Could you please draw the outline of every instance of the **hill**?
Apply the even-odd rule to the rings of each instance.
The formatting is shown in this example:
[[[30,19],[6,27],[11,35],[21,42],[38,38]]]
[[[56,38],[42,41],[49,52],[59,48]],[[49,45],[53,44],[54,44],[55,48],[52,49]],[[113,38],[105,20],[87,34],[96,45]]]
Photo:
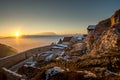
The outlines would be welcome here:
[[[9,46],[2,44],[0,44],[0,58],[11,55],[17,53],[17,52],[18,51],[13,48]]]

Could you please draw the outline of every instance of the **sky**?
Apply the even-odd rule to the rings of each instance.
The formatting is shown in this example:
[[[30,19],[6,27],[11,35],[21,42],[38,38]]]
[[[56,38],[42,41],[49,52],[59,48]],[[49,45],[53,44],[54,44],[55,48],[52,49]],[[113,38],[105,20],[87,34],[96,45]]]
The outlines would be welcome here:
[[[88,25],[96,25],[100,21],[110,17],[116,10],[120,9],[120,0],[0,0],[0,36],[12,36],[17,32],[24,35],[39,34],[45,32],[49,32],[47,33],[53,32],[60,35],[63,34],[82,34],[87,33],[87,31],[86,29]]]

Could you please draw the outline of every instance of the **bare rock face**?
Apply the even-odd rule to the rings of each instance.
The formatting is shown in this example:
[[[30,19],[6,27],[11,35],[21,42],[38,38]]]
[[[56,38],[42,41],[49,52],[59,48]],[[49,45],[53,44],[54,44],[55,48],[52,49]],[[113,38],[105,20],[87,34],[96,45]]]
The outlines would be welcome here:
[[[112,26],[116,24],[119,24],[120,22],[120,10],[116,11],[116,12],[111,18],[111,24]]]
[[[91,32],[85,40],[86,45],[87,49],[88,52],[93,53],[99,53],[108,52],[112,50],[113,51],[120,51],[120,10],[119,10],[117,11],[116,11],[114,15],[111,15],[113,16],[109,18],[105,20],[104,20],[99,23],[98,24],[93,32]]]

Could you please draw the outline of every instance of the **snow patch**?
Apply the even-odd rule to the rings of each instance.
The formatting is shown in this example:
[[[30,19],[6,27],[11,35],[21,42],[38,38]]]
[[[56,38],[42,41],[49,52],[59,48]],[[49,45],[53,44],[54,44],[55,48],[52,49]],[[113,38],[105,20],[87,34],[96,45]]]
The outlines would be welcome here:
[[[50,69],[49,69],[45,72],[46,76],[46,80],[50,79],[48,78],[58,73],[63,72],[65,71],[59,67],[55,67]]]
[[[59,55],[58,53],[58,57],[56,59],[58,60],[62,58],[63,58],[64,52],[63,50]]]
[[[64,47],[54,46],[51,48],[56,49],[64,49]]]
[[[63,49],[67,47],[67,45],[63,44],[57,44],[51,48],[56,49]]]
[[[50,55],[46,57],[45,61],[49,61],[53,58],[54,54],[53,53],[51,54]]]
[[[65,44],[56,44],[56,46],[61,47],[67,48],[66,47],[68,46]]]
[[[31,61],[29,62],[25,62],[27,63],[23,66],[27,67],[31,66],[29,67],[35,67],[36,62],[35,61]]]
[[[66,55],[65,55],[64,51],[59,54],[58,55],[57,59],[56,57],[57,60],[61,59],[67,61],[69,61],[70,56]]]

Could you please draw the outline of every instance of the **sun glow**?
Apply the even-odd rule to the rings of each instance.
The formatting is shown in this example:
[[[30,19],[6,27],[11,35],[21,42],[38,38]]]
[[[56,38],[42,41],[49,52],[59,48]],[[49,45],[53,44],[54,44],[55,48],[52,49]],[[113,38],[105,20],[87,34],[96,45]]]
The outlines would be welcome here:
[[[15,35],[16,37],[20,37],[20,33],[18,32],[16,32]]]

